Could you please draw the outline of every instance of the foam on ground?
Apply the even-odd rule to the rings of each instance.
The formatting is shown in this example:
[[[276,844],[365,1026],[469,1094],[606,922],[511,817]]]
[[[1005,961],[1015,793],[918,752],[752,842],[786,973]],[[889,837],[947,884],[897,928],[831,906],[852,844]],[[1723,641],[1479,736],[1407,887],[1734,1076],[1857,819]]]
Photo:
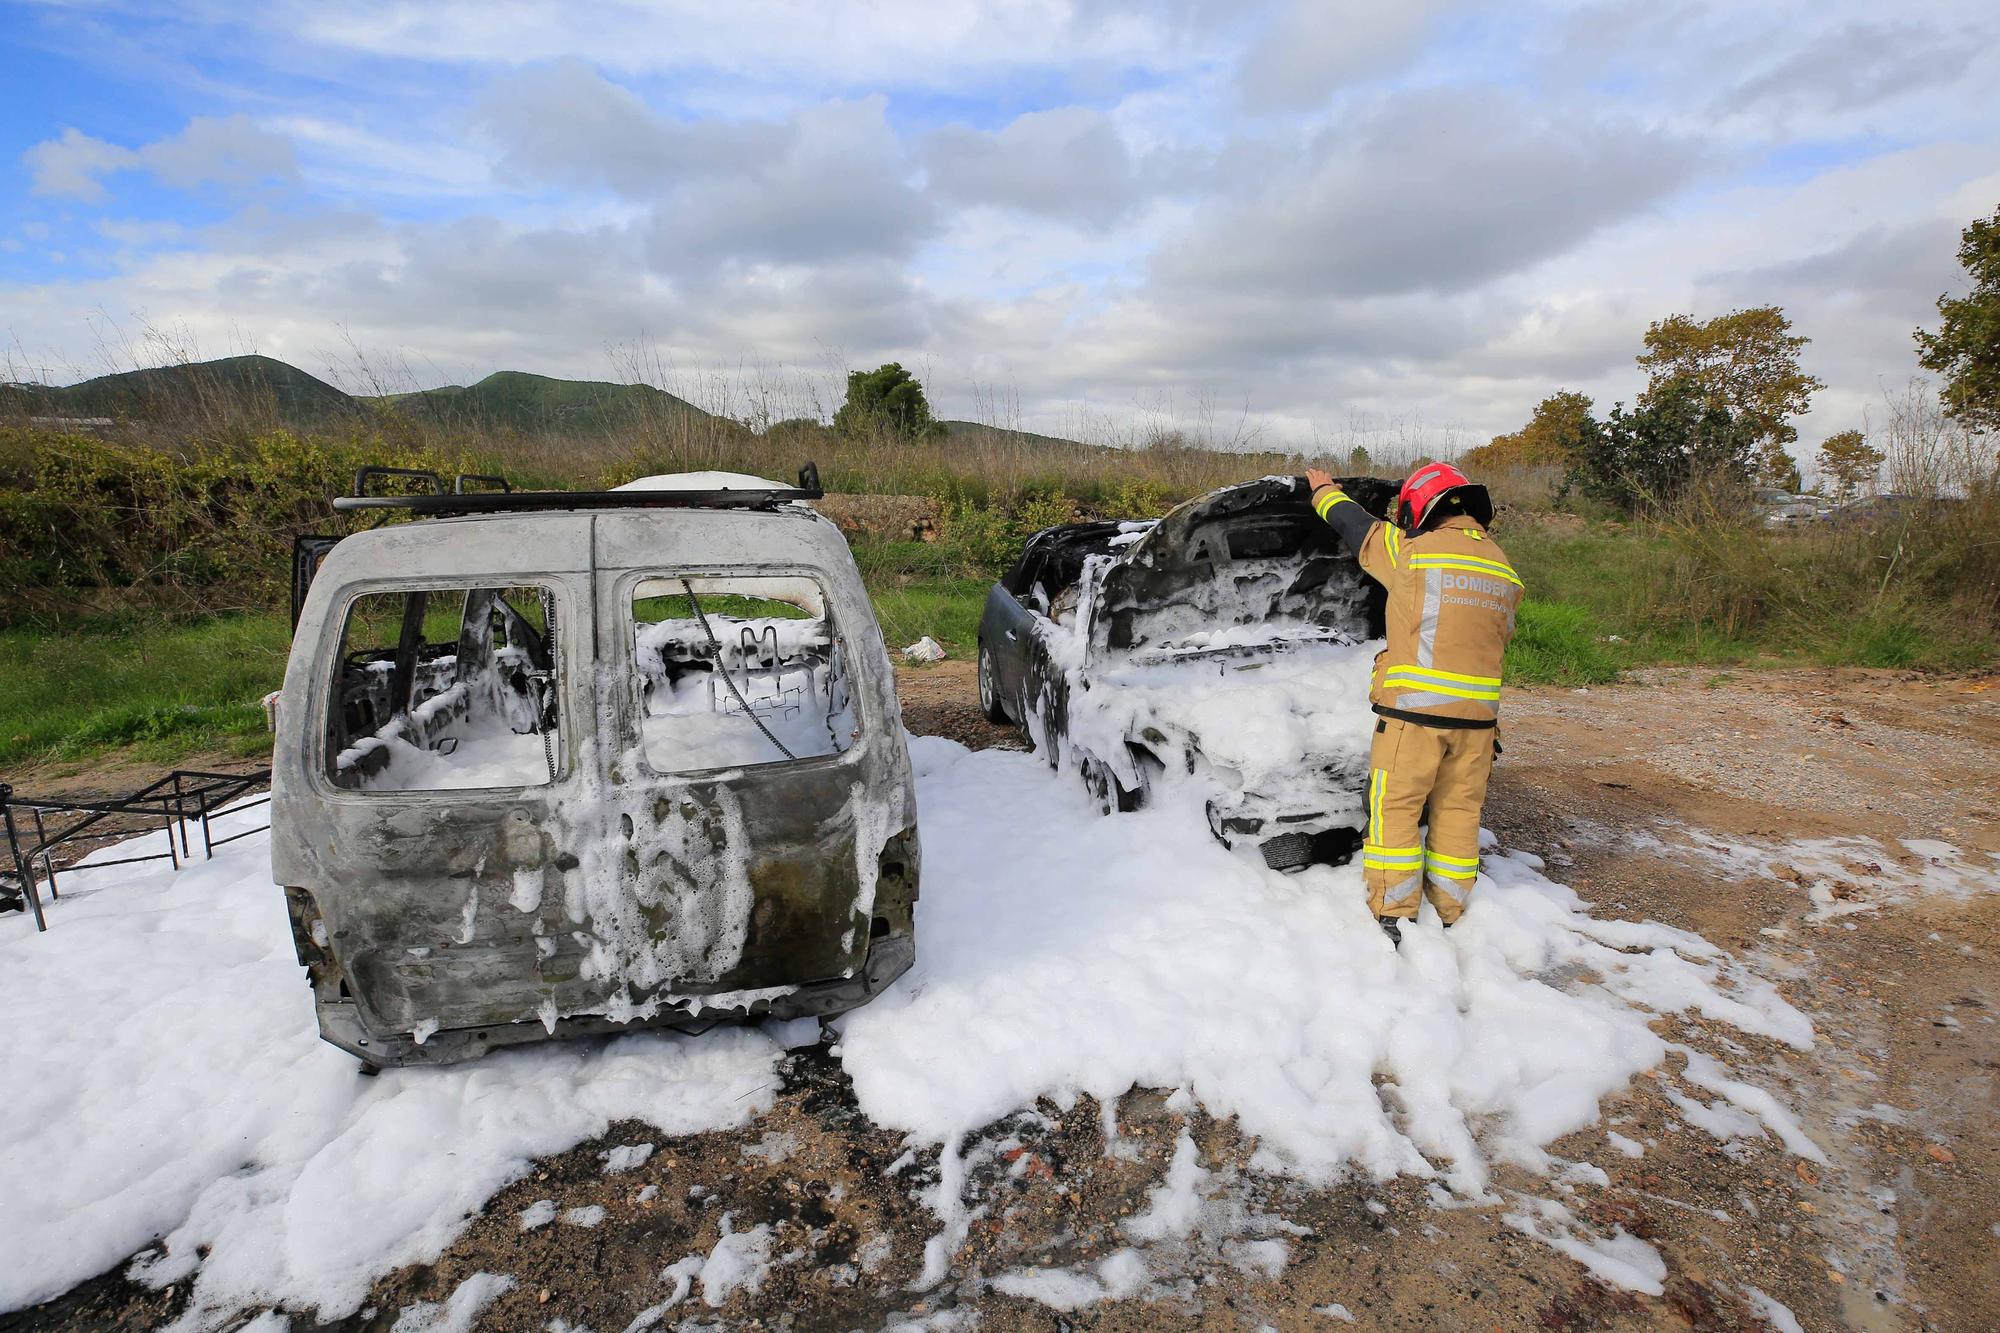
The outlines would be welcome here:
[[[915,738],[925,860],[917,967],[890,993],[843,1021],[840,1049],[866,1114],[944,1152],[933,1203],[943,1221],[925,1277],[943,1278],[964,1228],[965,1143],[981,1128],[1040,1097],[1113,1099],[1135,1085],[1181,1089],[1173,1104],[1237,1118],[1262,1144],[1255,1167],[1322,1183],[1349,1173],[1430,1176],[1461,1199],[1483,1195],[1496,1162],[1552,1170],[1545,1144],[1597,1120],[1599,1100],[1675,1050],[1648,1025],[1656,1014],[1688,1010],[1803,1049],[1811,1026],[1767,985],[1697,936],[1651,923],[1600,920],[1528,856],[1491,855],[1467,916],[1448,936],[1428,916],[1394,953],[1366,912],[1357,869],[1315,869],[1287,878],[1217,846],[1196,813],[1173,806],[1105,818],[1073,778],[1052,774],[1038,757]],[[376,1276],[438,1255],[496,1191],[545,1158],[633,1117],[674,1135],[742,1124],[768,1106],[782,1044],[758,1029],[566,1042],[497,1052],[471,1065],[358,1078],[354,1059],[320,1042],[261,834],[175,874],[163,864],[75,872],[44,936],[19,917],[0,919],[0,1003],[13,1021],[0,1053],[0,1083],[16,1091],[13,1134],[0,1148],[0,1233],[15,1238],[0,1273],[0,1311],[42,1300],[166,1237],[134,1271],[158,1285],[194,1277],[191,1328],[270,1304],[337,1318],[358,1308]],[[1138,1290],[1139,1264],[1197,1241],[1258,1272],[1283,1261],[1282,1227],[1202,1214],[1205,1174],[1189,1143],[1129,1230],[1133,1258],[1073,1274],[1018,1274],[1014,1285],[1058,1306]],[[1687,1081],[1717,1096],[1713,1116],[1739,1135],[1759,1127],[1808,1157],[1817,1150],[1774,1098],[1681,1047]],[[683,1275],[706,1299],[753,1286],[765,1258],[751,1229]],[[1581,1239],[1523,1204],[1532,1234],[1593,1250],[1595,1267],[1644,1289],[1653,1269],[1635,1247]]]

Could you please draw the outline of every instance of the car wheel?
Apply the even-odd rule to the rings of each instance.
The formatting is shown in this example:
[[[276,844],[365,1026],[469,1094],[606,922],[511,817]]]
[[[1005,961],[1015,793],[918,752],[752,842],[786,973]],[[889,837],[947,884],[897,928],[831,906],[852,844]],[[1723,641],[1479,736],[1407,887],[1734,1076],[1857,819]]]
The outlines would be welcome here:
[[[1101,813],[1107,815],[1115,812],[1129,812],[1139,809],[1142,803],[1142,794],[1124,786],[1108,765],[1094,758],[1088,758],[1082,763],[1081,774],[1087,789],[1097,802]]]
[[[980,707],[985,718],[990,722],[1004,725],[1011,721],[999,696],[999,690],[989,650],[982,641],[978,648],[977,678]]]

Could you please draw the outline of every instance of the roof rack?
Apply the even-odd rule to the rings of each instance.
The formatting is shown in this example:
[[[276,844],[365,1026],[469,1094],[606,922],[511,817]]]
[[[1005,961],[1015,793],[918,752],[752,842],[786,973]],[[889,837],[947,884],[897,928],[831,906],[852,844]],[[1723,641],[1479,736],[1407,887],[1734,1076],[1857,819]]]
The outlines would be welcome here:
[[[362,467],[356,474],[353,494],[332,500],[335,510],[400,510],[422,515],[449,515],[563,509],[696,508],[772,509],[787,503],[822,499],[824,492],[816,464],[808,461],[800,470],[796,488],[700,490],[514,491],[503,477],[481,474],[460,474],[449,489],[442,475],[428,470],[379,466]],[[368,481],[380,477],[410,477],[429,484],[429,493],[396,495],[368,494]],[[466,490],[468,483],[499,488],[480,491]]]

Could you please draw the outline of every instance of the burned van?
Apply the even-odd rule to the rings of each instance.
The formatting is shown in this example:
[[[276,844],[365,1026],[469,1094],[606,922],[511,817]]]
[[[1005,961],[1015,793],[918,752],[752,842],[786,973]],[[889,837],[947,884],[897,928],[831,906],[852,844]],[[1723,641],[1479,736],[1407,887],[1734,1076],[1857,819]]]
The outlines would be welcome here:
[[[844,537],[805,502],[819,493],[810,472],[795,489],[741,477],[665,478],[643,489],[588,493],[361,494],[337,505],[412,509],[419,518],[302,549],[295,637],[279,707],[273,778],[272,867],[288,898],[297,951],[313,985],[322,1037],[373,1066],[461,1061],[497,1045],[651,1025],[698,1031],[724,1019],[829,1015],[866,1003],[912,964],[919,863],[914,792],[885,646]]]

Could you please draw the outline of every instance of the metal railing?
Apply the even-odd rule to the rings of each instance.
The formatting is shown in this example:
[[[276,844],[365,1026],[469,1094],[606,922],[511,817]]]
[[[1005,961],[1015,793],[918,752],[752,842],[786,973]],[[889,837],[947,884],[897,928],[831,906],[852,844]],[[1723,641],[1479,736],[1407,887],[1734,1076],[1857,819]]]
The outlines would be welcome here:
[[[0,868],[0,908],[31,911],[39,932],[48,930],[41,889],[46,885],[49,901],[60,901],[59,874],[166,859],[177,869],[192,856],[191,829],[198,829],[205,859],[212,856],[216,848],[266,829],[269,823],[217,837],[210,822],[216,815],[258,808],[269,803],[269,768],[245,774],[226,774],[178,769],[127,796],[90,802],[18,795],[10,784],[0,782],[0,816],[12,869]],[[145,837],[154,829],[165,839],[165,850],[79,864],[74,854],[58,864],[58,849],[73,854],[94,844]],[[243,802],[244,796],[263,789],[260,798]]]

